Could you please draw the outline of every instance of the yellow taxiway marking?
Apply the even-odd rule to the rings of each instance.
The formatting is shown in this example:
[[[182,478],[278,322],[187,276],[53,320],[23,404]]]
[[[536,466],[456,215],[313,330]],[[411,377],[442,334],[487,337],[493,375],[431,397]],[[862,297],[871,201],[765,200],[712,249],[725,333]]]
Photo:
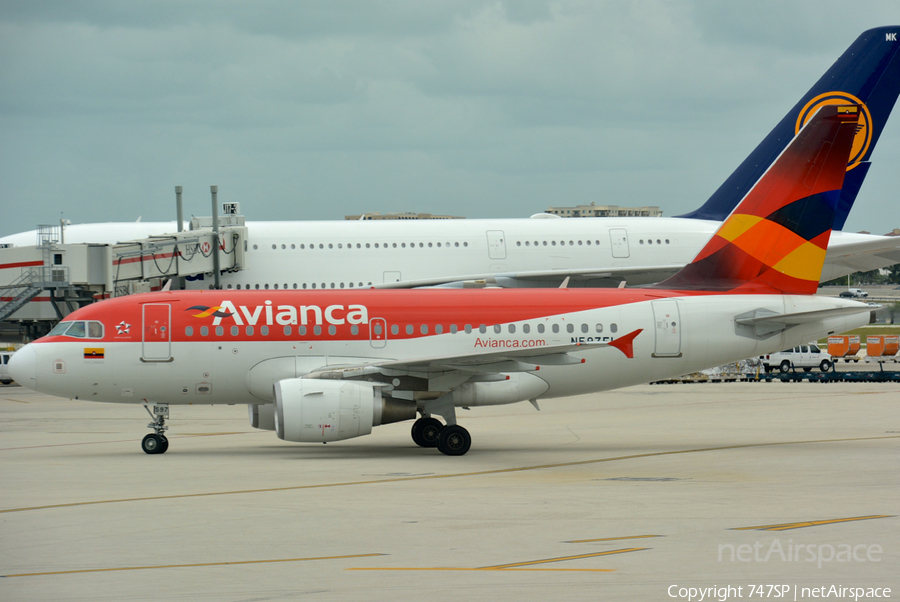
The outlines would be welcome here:
[[[815,521],[806,521],[791,523],[769,525],[734,528],[730,530],[757,530],[780,531],[808,527],[846,522],[885,518],[895,517],[897,515],[872,515],[866,516]]]
[[[526,568],[534,565],[560,562],[646,550],[651,548],[628,548],[622,549],[585,554],[528,561],[508,564],[474,568],[468,567],[378,567],[372,568],[354,567],[345,570],[364,571],[504,571],[544,571],[567,572],[613,572],[617,569],[561,568]]]
[[[63,508],[101,504],[135,502],[231,495],[266,493],[337,487],[343,487],[423,480],[457,478],[492,475],[570,467],[647,458],[696,453],[701,453],[776,446],[898,439],[900,435],[883,436],[761,443],[743,444],[705,448],[665,451],[559,463],[507,468],[470,472],[412,476],[358,481],[351,481],[255,489],[182,494],[88,501],[7,509],[0,510],[0,514],[5,513]]]
[[[4,400],[6,401],[10,401],[23,404],[28,404],[31,402],[16,399],[5,397]]]
[[[212,567],[218,566],[297,562],[327,560],[353,559],[358,558],[384,556],[388,554],[382,553],[361,554],[334,556],[260,560],[236,561],[204,563],[180,564],[106,568],[30,573],[3,575],[0,578],[29,577],[85,573],[162,569],[179,568]]]
[[[596,542],[613,541],[634,539],[647,538],[666,537],[662,535],[639,535],[637,536],[627,536],[621,537],[603,538],[595,539],[573,540],[562,542],[565,543],[585,543]]]

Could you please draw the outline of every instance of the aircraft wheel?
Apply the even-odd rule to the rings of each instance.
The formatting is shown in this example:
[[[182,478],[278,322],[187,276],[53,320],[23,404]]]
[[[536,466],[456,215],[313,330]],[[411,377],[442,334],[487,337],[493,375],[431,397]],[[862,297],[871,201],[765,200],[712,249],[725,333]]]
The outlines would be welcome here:
[[[780,365],[779,369],[781,373],[786,373],[790,371],[791,365],[789,361],[788,360],[784,360]]]
[[[439,420],[429,417],[417,419],[413,425],[411,431],[413,440],[418,446],[428,448],[437,446],[440,434],[444,426]]]
[[[143,438],[141,446],[144,452],[148,454],[157,454],[162,453],[168,448],[168,442],[166,438],[162,436],[154,434],[148,434]]]
[[[471,437],[466,429],[458,425],[448,425],[442,429],[437,446],[439,451],[445,455],[456,456],[464,455],[469,449],[471,445]]]
[[[820,364],[819,368],[821,372],[827,372],[832,369],[832,363],[827,360],[823,360]]]

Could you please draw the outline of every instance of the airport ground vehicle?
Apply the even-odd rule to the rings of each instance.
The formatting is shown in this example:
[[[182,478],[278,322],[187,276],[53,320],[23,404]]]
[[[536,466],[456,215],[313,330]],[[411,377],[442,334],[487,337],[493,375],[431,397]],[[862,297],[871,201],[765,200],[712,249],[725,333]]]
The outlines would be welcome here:
[[[776,370],[785,373],[797,368],[802,368],[806,373],[817,367],[821,372],[827,372],[833,368],[833,357],[826,351],[821,350],[817,344],[810,343],[806,345],[802,345],[781,351],[760,356],[765,371],[770,372]]]
[[[0,384],[6,385],[13,382],[12,378],[9,373],[8,364],[14,352],[10,351],[0,351]]]
[[[858,288],[851,288],[846,291],[842,291],[839,296],[846,298],[868,298],[868,292]]]

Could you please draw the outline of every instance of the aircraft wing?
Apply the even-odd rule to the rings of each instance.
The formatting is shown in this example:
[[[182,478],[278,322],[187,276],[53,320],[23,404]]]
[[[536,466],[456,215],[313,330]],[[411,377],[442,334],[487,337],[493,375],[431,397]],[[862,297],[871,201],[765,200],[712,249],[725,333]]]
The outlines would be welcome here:
[[[833,231],[829,243],[820,281],[824,282],[860,271],[869,271],[890,266],[900,262],[900,236],[881,236]]]
[[[502,349],[468,354],[425,357],[399,360],[391,359],[362,364],[343,366],[326,366],[307,375],[306,378],[332,379],[354,379],[376,374],[391,376],[405,375],[427,378],[449,372],[459,372],[470,375],[533,371],[540,370],[540,365],[560,365],[584,363],[585,359],[572,356],[571,352],[607,347],[618,349],[629,358],[633,358],[633,340],[643,329],[639,329],[608,342],[576,343],[535,348]]]

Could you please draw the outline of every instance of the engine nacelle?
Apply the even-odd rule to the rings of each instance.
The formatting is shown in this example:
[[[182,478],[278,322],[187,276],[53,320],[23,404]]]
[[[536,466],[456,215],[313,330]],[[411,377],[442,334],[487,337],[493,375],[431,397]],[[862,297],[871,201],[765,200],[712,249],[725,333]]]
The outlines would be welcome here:
[[[259,429],[272,431],[276,430],[275,421],[275,404],[248,404],[248,410],[251,427]]]
[[[382,397],[380,388],[368,383],[350,381],[294,378],[281,380],[275,384],[275,400],[274,409],[275,429],[279,439],[295,442],[326,442],[342,440],[370,434],[373,426],[415,418],[416,406],[414,402]]]

